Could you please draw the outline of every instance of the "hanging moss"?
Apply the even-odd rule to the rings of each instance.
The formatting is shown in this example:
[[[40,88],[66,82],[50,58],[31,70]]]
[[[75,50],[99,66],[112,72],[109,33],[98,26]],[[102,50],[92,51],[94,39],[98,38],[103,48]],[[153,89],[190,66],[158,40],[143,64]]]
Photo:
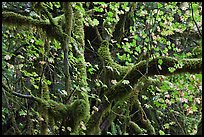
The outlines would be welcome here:
[[[51,38],[54,38],[59,41],[62,42],[64,38],[64,35],[62,30],[60,26],[56,24],[57,25],[50,24],[48,20],[40,20],[34,19],[30,17],[24,16],[17,13],[11,12],[2,12],[2,22],[4,25],[11,26],[17,26],[19,28],[27,29],[32,27],[34,26],[38,28],[42,28],[45,32],[46,31],[47,36]]]
[[[35,19],[34,19],[30,17],[24,16],[17,13],[11,12],[2,12],[2,22],[4,25],[8,25],[15,26],[22,28],[25,28],[33,26],[44,28],[47,28],[45,27],[50,24],[49,23],[48,21],[42,21]]]

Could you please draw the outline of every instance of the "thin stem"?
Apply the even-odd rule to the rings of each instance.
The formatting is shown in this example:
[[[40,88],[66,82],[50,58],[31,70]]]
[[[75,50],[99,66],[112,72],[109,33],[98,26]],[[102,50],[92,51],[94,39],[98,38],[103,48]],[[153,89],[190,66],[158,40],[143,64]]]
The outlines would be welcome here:
[[[191,2],[189,8],[191,6],[192,13],[192,17],[198,31],[200,36],[202,37],[202,35],[198,26],[194,18],[193,10],[192,5],[192,4]]]

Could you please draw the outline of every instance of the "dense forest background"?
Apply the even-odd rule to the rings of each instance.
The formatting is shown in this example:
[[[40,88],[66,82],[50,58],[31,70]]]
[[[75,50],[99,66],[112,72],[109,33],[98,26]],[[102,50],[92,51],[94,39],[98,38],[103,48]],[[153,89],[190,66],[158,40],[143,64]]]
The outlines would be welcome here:
[[[170,2],[166,3],[160,2],[95,2],[2,2],[2,135],[89,135],[93,134],[104,135],[188,135],[202,134],[202,2]]]

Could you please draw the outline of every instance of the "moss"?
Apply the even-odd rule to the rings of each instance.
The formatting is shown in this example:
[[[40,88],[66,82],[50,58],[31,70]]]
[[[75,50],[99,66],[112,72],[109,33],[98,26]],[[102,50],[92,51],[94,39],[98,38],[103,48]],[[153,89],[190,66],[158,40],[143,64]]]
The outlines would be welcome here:
[[[145,122],[145,126],[147,131],[149,135],[155,135],[156,133],[155,134],[155,129],[154,128],[148,118]]]
[[[25,16],[12,12],[2,12],[2,23],[5,25],[17,26],[21,28],[31,27],[33,25],[39,27],[44,28],[48,25],[50,24],[46,21],[40,21],[36,19],[34,19],[30,17]]]
[[[83,15],[81,11],[77,9],[74,11],[74,23],[73,28],[74,32],[74,36],[77,42],[78,44],[79,42],[79,46],[81,53],[83,49],[84,51],[84,34],[83,19]],[[76,3],[76,7],[77,6],[81,8],[83,8],[82,5],[82,3]]]
[[[2,22],[4,25],[11,26],[16,26],[16,27],[25,29],[30,28],[34,26],[38,28],[42,28],[45,32],[46,31],[47,36],[51,38],[54,38],[60,42],[62,42],[64,39],[64,35],[62,30],[60,26],[58,25],[54,25],[49,23],[48,20],[45,21],[34,19],[30,17],[25,16],[12,12],[2,12]]]
[[[75,121],[79,121],[83,120],[87,118],[89,114],[89,105],[86,103],[88,102],[82,99],[78,99],[80,100],[75,101],[73,105],[71,106],[72,108],[71,113],[73,116],[75,120]]]
[[[55,119],[59,119],[60,118],[61,119],[65,117],[66,117],[68,110],[67,111],[67,106],[63,104],[52,100],[49,100],[47,101],[49,105],[48,109],[49,115],[53,116]]]
[[[109,48],[109,43],[107,41],[103,41],[99,49],[98,50],[98,54],[100,58],[105,66],[109,66],[113,68],[114,72],[113,73],[117,76],[121,76],[121,77],[125,75],[130,68],[126,66],[122,66],[113,61]]]
[[[34,99],[39,103],[43,110],[44,108],[44,110],[47,109],[49,114],[49,115],[57,119],[65,117],[67,114],[67,106],[61,103],[51,100],[42,99],[37,97]]]
[[[182,62],[184,64],[184,68],[187,69],[189,69],[190,72],[190,70],[196,72],[201,72],[202,70],[202,58],[200,59],[183,59]]]
[[[59,120],[68,119],[72,120],[65,124],[66,128],[67,126],[71,127],[73,132],[77,132],[78,129],[77,129],[81,121],[87,122],[90,116],[90,111],[89,113],[90,107],[89,103],[85,100],[81,99],[75,101],[70,105],[65,105],[61,103],[51,100],[45,100],[40,98],[36,98],[36,99],[40,104],[42,109],[44,110],[48,110],[48,112],[50,120],[49,119],[50,123],[54,122],[52,121],[53,119],[51,118],[54,118],[54,120]]]
[[[136,134],[141,134],[142,132],[142,130],[135,122],[131,121],[129,122],[130,126],[133,126],[131,127],[135,130]]]
[[[196,47],[192,50],[193,56],[194,57],[202,57],[202,46],[198,46]]]
[[[88,102],[82,99],[79,99],[74,102],[69,106],[68,107],[68,114],[70,118],[70,120],[66,122],[66,127],[68,126],[72,128],[72,133],[77,134],[79,130],[78,130],[80,122],[83,120],[86,123],[89,118],[89,112],[90,108],[88,103],[86,103]]]
[[[100,131],[100,126],[102,119],[102,118],[106,112],[110,111],[111,105],[111,104],[106,101],[104,101],[103,104],[102,104],[98,107],[99,109],[100,110],[91,115],[91,117],[88,122],[87,127],[87,129],[86,134],[91,135],[100,134],[101,130]]]
[[[51,38],[58,40],[61,44],[62,46],[65,41],[66,34],[64,34],[62,29],[61,26],[57,25],[53,26],[54,25],[48,25],[43,28],[45,30],[48,37]]]

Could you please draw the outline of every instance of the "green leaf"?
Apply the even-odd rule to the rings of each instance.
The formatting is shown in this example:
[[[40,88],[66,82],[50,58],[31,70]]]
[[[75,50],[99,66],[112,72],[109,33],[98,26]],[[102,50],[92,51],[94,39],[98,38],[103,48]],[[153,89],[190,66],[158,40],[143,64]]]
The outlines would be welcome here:
[[[136,46],[135,49],[138,53],[141,53],[141,48],[138,46]]]
[[[165,129],[169,129],[169,123],[166,123],[165,125],[164,123],[164,127]]]
[[[93,25],[91,26],[97,26],[99,23],[100,22],[96,19],[93,20]]]
[[[142,97],[144,100],[148,100],[148,97],[146,95],[142,95]]]
[[[20,55],[18,55],[17,58],[22,59],[24,59],[24,56]]]
[[[48,62],[53,63],[54,63],[54,59],[52,58],[48,58]]]
[[[158,62],[159,65],[162,65],[163,62],[162,59],[159,59]]]
[[[99,82],[95,82],[96,86],[99,87],[100,87],[100,83]]]
[[[90,67],[89,69],[88,67],[88,71],[90,74],[94,74],[94,68]]]
[[[33,85],[35,89],[39,89],[39,86],[35,85]]]
[[[20,116],[24,116],[27,115],[25,111],[21,110],[19,113]]]
[[[159,9],[162,7],[163,7],[163,5],[159,3],[157,5]]]
[[[34,42],[36,43],[34,44],[39,45],[44,45],[44,42],[40,39]]]
[[[108,12],[107,15],[108,13],[108,17],[112,18],[113,16],[113,12]]]
[[[130,83],[129,80],[123,80],[122,83],[125,84],[129,84]]]
[[[51,85],[52,82],[49,80],[48,80],[45,82],[49,85]]]
[[[173,67],[169,67],[168,69],[170,73],[173,73],[176,69]]]
[[[159,130],[159,134],[161,135],[165,135],[165,132],[161,130]]]
[[[192,107],[192,111],[195,111],[193,112],[197,111],[198,108],[194,105]]]
[[[161,106],[161,105],[158,101],[154,101],[154,103],[156,106],[157,107]]]

